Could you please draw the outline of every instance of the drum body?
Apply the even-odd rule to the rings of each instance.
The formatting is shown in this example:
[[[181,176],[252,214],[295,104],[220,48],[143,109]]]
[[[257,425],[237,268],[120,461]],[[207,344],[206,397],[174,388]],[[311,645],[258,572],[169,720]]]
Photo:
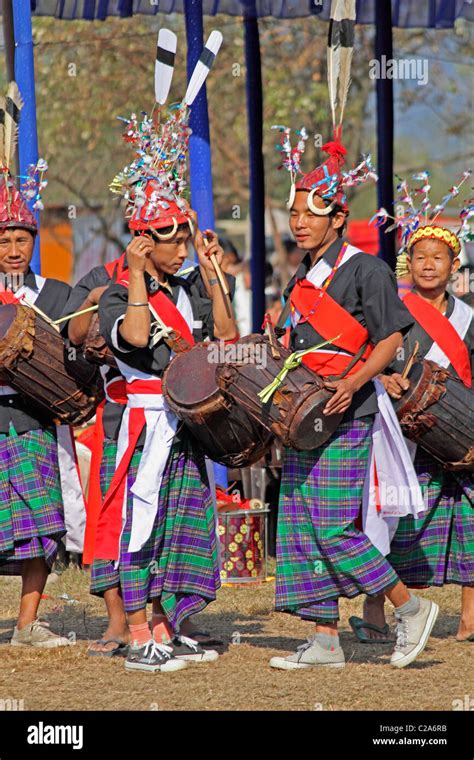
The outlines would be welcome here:
[[[334,432],[342,420],[343,414],[323,415],[323,409],[333,393],[324,387],[323,379],[303,364],[288,372],[282,384],[264,405],[257,394],[271,383],[282,369],[285,361],[293,352],[278,345],[279,358],[274,358],[267,337],[259,335],[250,335],[231,345],[238,359],[221,364],[217,371],[217,381],[221,389],[265,427],[281,440],[284,445],[299,450],[310,450],[321,446]]]
[[[104,338],[100,335],[100,323],[98,314],[94,313],[91,320],[87,336],[83,346],[83,352],[85,359],[94,364],[100,365],[104,365],[112,367],[118,367],[113,353],[107,345]]]
[[[59,333],[31,309],[21,305],[9,304],[0,307],[0,374],[3,381],[25,397],[40,411],[49,413],[54,420],[64,424],[79,425],[94,416],[96,405],[104,398],[99,369],[85,360],[80,352],[68,347]]]
[[[432,361],[426,360],[414,364],[408,376],[411,388],[394,405],[404,434],[431,454],[449,469],[463,469],[474,470],[474,392],[446,370]]]
[[[271,434],[243,409],[229,398],[225,398],[216,381],[216,363],[212,356],[213,343],[199,343],[188,351],[176,355],[164,373],[162,382],[163,392],[171,409],[185,424],[199,442],[205,453],[214,461],[232,467],[245,467],[255,462],[264,454],[272,439]]]

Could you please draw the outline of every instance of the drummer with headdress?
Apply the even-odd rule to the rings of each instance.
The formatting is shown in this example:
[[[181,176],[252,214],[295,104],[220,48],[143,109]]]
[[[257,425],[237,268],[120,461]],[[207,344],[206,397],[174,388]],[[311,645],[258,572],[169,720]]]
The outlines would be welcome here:
[[[323,445],[311,451],[285,450],[280,496],[277,536],[276,608],[316,623],[315,636],[287,657],[273,657],[269,665],[284,670],[322,666],[343,668],[346,660],[337,635],[338,598],[384,593],[394,605],[400,628],[400,637],[390,662],[394,667],[404,667],[414,661],[426,644],[438,612],[437,605],[411,595],[385,557],[358,525],[365,484],[370,475],[374,476],[403,439],[383,387],[371,382],[392,360],[413,320],[397,296],[395,277],[385,262],[348,244],[342,235],[349,210],[343,186],[355,186],[374,175],[369,156],[347,174],[342,169],[346,151],[341,143],[342,114],[349,81],[356,3],[336,2],[332,5],[328,49],[328,73],[334,131],[333,141],[322,147],[329,157],[313,171],[296,181],[306,133],[300,129],[297,148],[291,148],[288,129],[281,126],[283,163],[292,173],[292,185],[289,203],[290,227],[299,246],[307,254],[286,291],[291,319],[289,338],[292,350],[311,350],[302,361],[326,380],[327,387],[334,391],[322,415],[344,414],[340,424]],[[407,454],[398,464],[399,477],[415,477]],[[341,78],[338,91],[343,93],[339,123],[335,117],[335,94],[338,90],[337,73]],[[409,639],[402,642],[401,627],[409,629]],[[371,446],[376,433],[380,437],[381,447]],[[341,56],[335,66],[334,55]]]
[[[70,639],[54,634],[45,622],[38,620],[38,608],[45,585],[56,558],[60,541],[66,532],[58,453],[57,429],[51,417],[35,411],[29,402],[0,379],[0,574],[20,575],[22,579],[20,609],[11,645],[47,648],[70,645]],[[32,305],[53,320],[60,317],[71,288],[62,282],[35,274],[30,267],[38,229],[35,217],[28,205],[29,199],[34,201],[33,209],[42,209],[41,193],[46,184],[46,162],[40,159],[36,165],[30,167],[21,191],[16,187],[12,173],[20,112],[23,104],[17,85],[11,82],[5,97],[0,99],[0,303]],[[70,547],[80,552],[84,524],[73,520],[76,534]]]
[[[467,201],[460,214],[461,224],[456,232],[436,221],[450,199],[458,195],[460,187],[471,176],[469,171],[464,172],[462,178],[436,206],[432,207],[429,198],[429,172],[424,171],[413,176],[423,184],[416,192],[422,200],[418,208],[415,195],[401,179],[398,186],[399,200],[404,210],[393,222],[400,230],[402,243],[398,259],[397,271],[411,274],[413,288],[402,300],[416,322],[404,336],[403,349],[389,367],[390,372],[380,378],[391,397],[398,402],[410,385],[410,381],[402,376],[403,366],[415,350],[419,359],[429,360],[444,368],[467,388],[471,388],[474,368],[474,326],[471,307],[448,291],[448,284],[459,268],[461,243],[473,240],[473,233],[468,221],[474,214],[473,200]],[[442,586],[447,583],[462,586],[462,611],[456,638],[460,641],[474,640],[474,482],[472,474],[472,451],[470,469],[448,470],[431,453],[412,443],[415,469],[424,495],[426,510],[419,518],[408,516],[400,520],[391,544],[388,559],[403,581],[409,586]],[[355,618],[355,625],[367,631],[368,639],[378,641],[377,627],[384,625],[383,598],[366,600],[363,620]],[[462,423],[453,416],[452,427],[462,435]],[[376,215],[381,222],[388,216],[382,208]],[[472,413],[472,408],[464,410],[466,416]],[[370,624],[368,629],[364,629],[363,622]]]
[[[222,35],[212,32],[183,102],[168,112],[127,120],[125,138],[135,146],[135,160],[111,185],[125,196],[132,239],[127,248],[125,270],[101,297],[99,307],[101,331],[115,355],[120,372],[125,379],[128,399],[118,439],[117,468],[107,493],[98,520],[94,551],[94,558],[116,562],[132,641],[125,665],[127,669],[172,671],[185,667],[187,661],[210,661],[217,658],[217,651],[202,649],[195,640],[179,634],[182,622],[214,600],[220,584],[214,512],[203,453],[169,409],[163,395],[161,377],[174,354],[207,337],[233,341],[238,336],[233,316],[228,315],[225,299],[210,259],[222,260],[222,251],[215,233],[207,229],[201,233],[184,198],[189,107],[219,47]],[[178,276],[192,240],[197,251],[205,298],[197,283]],[[145,607],[152,601],[152,632]]]

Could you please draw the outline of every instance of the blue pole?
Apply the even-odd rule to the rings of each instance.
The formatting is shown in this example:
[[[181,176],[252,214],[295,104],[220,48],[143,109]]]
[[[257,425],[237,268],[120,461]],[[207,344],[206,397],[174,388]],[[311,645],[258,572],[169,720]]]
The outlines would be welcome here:
[[[393,190],[393,158],[394,124],[393,83],[391,78],[379,77],[376,81],[377,127],[377,171],[379,178],[377,186],[378,194],[378,206],[386,209],[393,216],[394,199]],[[381,55],[386,56],[386,60],[391,60],[393,56],[392,23],[391,0],[379,0],[375,5],[375,57],[381,61]],[[379,228],[379,256],[395,270],[396,256],[395,248],[396,240],[396,232],[385,233],[385,229],[391,222]]]
[[[251,238],[251,256],[250,261],[252,285],[252,320],[254,332],[260,332],[265,312],[265,262],[266,258],[265,241],[265,197],[263,143],[263,106],[261,58],[258,22],[255,0],[246,0],[244,14],[245,57],[246,65],[246,94],[248,121],[249,155],[250,216]]]
[[[190,124],[192,131],[189,144],[191,201],[193,209],[198,213],[200,228],[213,228],[215,223],[213,203],[212,170],[209,123],[206,89],[205,84],[191,107]],[[188,0],[184,3],[187,43],[187,71],[189,79],[203,49],[203,15],[202,0]]]
[[[204,85],[191,108],[190,125],[192,132],[189,145],[191,203],[192,207],[197,213],[200,227],[214,229],[215,223],[213,201],[212,172],[209,122],[206,89]],[[189,80],[203,48],[203,13],[202,0],[187,0],[184,4],[187,44],[187,72]],[[228,486],[227,468],[221,464],[213,463],[216,483],[224,488]]]
[[[37,134],[33,44],[30,0],[16,0],[12,3],[15,45],[15,78],[24,102],[20,120],[19,133],[19,172],[21,176],[26,176],[28,164],[36,164],[38,157],[38,143]],[[38,275],[41,271],[41,264],[39,242],[39,236],[37,236],[31,266]],[[36,213],[37,222],[39,227],[39,217]]]

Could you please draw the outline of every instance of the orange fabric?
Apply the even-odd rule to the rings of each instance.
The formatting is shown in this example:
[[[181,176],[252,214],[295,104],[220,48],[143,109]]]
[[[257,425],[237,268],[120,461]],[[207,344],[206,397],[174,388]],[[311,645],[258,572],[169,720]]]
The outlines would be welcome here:
[[[145,413],[143,408],[131,408],[129,422],[129,440],[127,448],[113,477],[98,517],[96,532],[95,546],[93,554],[95,559],[117,560],[119,555],[119,543],[122,525],[122,509],[127,479],[127,471],[140,436],[145,426]]]
[[[104,431],[103,428],[103,413],[105,402],[104,400],[97,408],[96,413],[96,421],[93,427],[93,434],[91,450],[92,454],[90,465],[90,472],[88,497],[86,507],[86,524],[84,540],[83,561],[84,564],[91,564],[94,556],[94,547],[97,522],[102,503],[102,494],[100,484],[100,471],[103,452]]]
[[[142,624],[129,624],[130,638],[131,642],[136,642],[139,646],[143,646],[149,642],[151,638],[150,628],[148,623],[144,623]]]
[[[435,341],[447,357],[464,384],[468,387],[472,387],[472,379],[469,352],[467,346],[447,317],[443,315],[434,307],[412,291],[403,298],[403,302],[414,318],[431,338]]]

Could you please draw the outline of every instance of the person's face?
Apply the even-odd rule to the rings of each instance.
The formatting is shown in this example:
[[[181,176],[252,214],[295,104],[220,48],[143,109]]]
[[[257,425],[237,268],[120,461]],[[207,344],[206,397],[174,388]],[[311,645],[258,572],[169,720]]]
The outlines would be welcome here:
[[[345,215],[341,211],[331,217],[327,216],[319,216],[312,213],[307,205],[308,192],[304,191],[297,191],[293,205],[290,212],[290,228],[300,249],[306,251],[317,249],[322,245],[333,242],[338,236],[337,230],[344,224]],[[324,201],[315,195],[313,201],[315,206],[322,209],[326,207]]]
[[[412,277],[414,285],[426,290],[444,290],[447,285],[452,274],[456,272],[459,267],[459,258],[454,258],[448,247],[444,242],[432,239],[419,240],[414,246],[408,258],[408,264]]]
[[[191,237],[191,233],[189,229],[178,230],[174,237],[169,240],[162,241],[156,239],[150,232],[154,245],[154,249],[150,257],[153,264],[157,270],[169,275],[175,275],[181,268],[188,255],[188,247]]]
[[[0,272],[5,274],[16,273],[26,274],[32,258],[34,247],[34,237],[32,233],[26,230],[18,228],[0,230]]]

